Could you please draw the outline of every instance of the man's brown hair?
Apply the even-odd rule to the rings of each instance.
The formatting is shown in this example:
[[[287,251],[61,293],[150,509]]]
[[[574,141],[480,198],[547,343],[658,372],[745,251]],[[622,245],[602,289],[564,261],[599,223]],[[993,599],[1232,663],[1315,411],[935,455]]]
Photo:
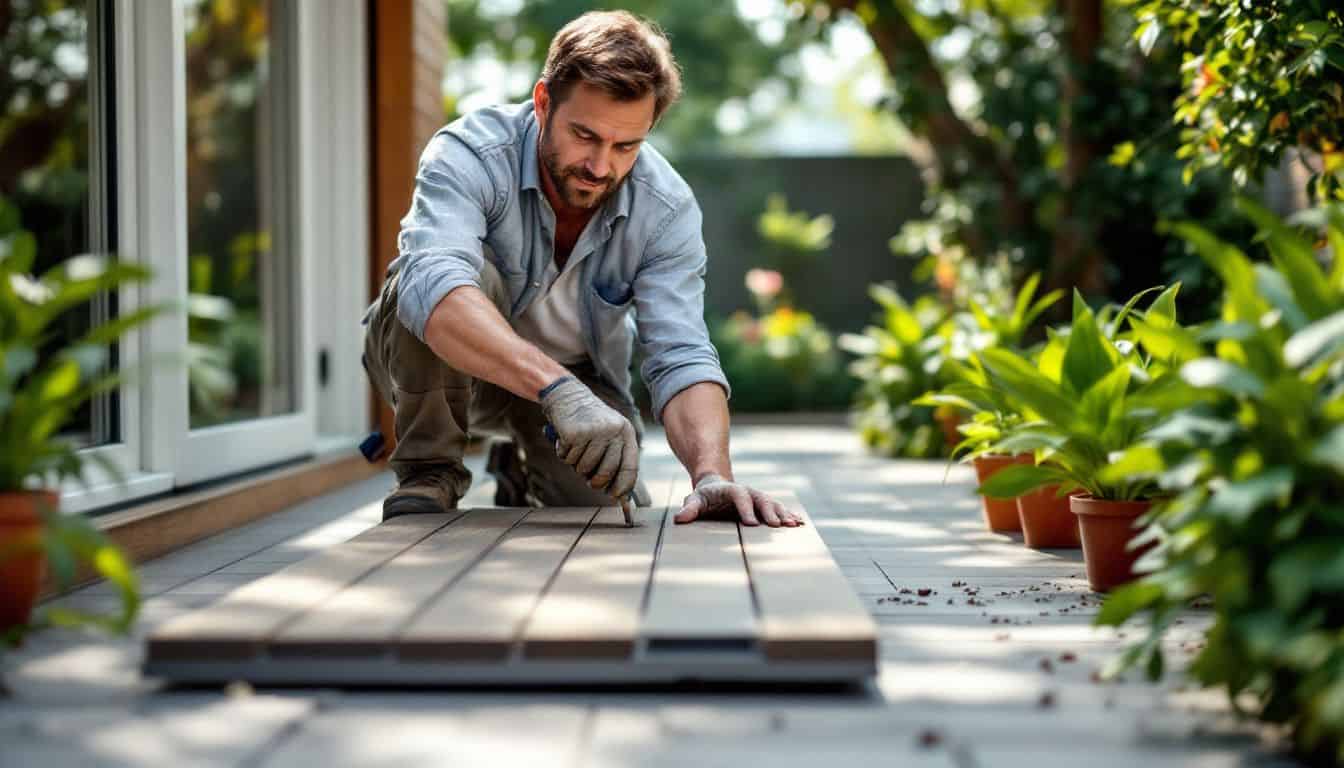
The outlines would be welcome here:
[[[639,100],[652,91],[655,97],[653,123],[657,122],[666,109],[679,98],[681,91],[680,72],[671,52],[670,44],[660,28],[651,21],[643,20],[625,11],[597,11],[586,13],[565,25],[552,40],[541,77],[555,105],[564,102],[575,83],[588,82],[619,101]]]

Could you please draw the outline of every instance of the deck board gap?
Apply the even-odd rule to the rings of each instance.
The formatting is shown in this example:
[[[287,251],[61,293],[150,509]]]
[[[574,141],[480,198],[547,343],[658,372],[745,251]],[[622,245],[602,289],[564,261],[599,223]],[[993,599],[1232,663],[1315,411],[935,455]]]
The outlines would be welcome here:
[[[421,601],[413,611],[394,629],[388,635],[393,638],[398,638],[431,606],[444,594],[453,588],[470,573],[499,546],[509,533],[531,517],[538,508],[529,508],[526,512],[506,528],[501,529],[497,537],[443,586]],[[471,510],[460,517],[467,517]]]
[[[268,633],[262,637],[260,643],[269,650],[275,640],[281,636],[290,628],[304,618],[318,610],[325,604],[334,599],[344,591],[356,585],[403,554],[441,531],[466,517],[468,512],[464,510],[392,554],[380,560],[359,574],[356,578],[307,607],[305,611],[295,612],[279,623]]]
[[[579,543],[591,528],[593,522],[601,512],[602,507],[596,507],[582,530],[571,543],[569,548],[549,576],[537,595],[532,607],[524,621],[520,622],[515,636],[511,644],[510,653],[511,658],[518,659],[522,658],[528,629],[531,624],[537,609],[541,604],[572,554]]]

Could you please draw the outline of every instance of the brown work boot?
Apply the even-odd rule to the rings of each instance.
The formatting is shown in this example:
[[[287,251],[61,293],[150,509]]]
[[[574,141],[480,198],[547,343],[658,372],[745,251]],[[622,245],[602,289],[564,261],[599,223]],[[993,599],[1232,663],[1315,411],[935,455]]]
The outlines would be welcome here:
[[[383,521],[406,514],[444,513],[457,508],[459,497],[457,489],[462,479],[463,469],[451,464],[423,464],[398,469],[398,488],[387,496],[383,503]]]

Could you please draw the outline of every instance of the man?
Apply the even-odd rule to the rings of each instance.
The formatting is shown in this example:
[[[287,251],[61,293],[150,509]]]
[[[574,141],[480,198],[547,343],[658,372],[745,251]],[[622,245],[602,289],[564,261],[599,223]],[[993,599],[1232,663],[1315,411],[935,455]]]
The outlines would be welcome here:
[[[378,391],[394,408],[397,445],[389,458],[399,485],[384,501],[384,518],[456,508],[472,477],[461,461],[468,433],[509,435],[514,443],[492,449],[491,470],[500,481],[499,501],[554,506],[610,506],[614,500],[652,503],[637,474],[643,423],[629,393],[632,339],[636,333],[645,359],[640,373],[652,394],[653,413],[694,484],[675,520],[686,523],[711,513],[735,514],[744,524],[797,525],[801,520],[768,496],[734,481],[728,451],[728,385],[702,319],[705,258],[699,207],[686,183],[644,139],[680,93],[680,77],[666,38],[654,27],[625,12],[594,12],[572,21],[554,38],[530,104],[479,110],[439,130],[422,155],[414,194],[382,292],[366,314],[365,365]]]

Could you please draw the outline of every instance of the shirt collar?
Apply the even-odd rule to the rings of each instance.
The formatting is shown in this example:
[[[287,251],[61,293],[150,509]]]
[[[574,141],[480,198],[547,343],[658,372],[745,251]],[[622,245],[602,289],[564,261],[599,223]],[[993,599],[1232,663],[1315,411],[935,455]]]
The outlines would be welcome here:
[[[539,125],[534,112],[528,116],[522,149],[522,156],[520,166],[520,190],[532,189],[541,195],[545,194],[540,180],[539,153]],[[603,223],[608,230],[616,220],[629,215],[632,195],[630,187],[632,181],[628,174],[614,196],[605,203],[601,212]],[[632,167],[631,174],[636,171]]]

